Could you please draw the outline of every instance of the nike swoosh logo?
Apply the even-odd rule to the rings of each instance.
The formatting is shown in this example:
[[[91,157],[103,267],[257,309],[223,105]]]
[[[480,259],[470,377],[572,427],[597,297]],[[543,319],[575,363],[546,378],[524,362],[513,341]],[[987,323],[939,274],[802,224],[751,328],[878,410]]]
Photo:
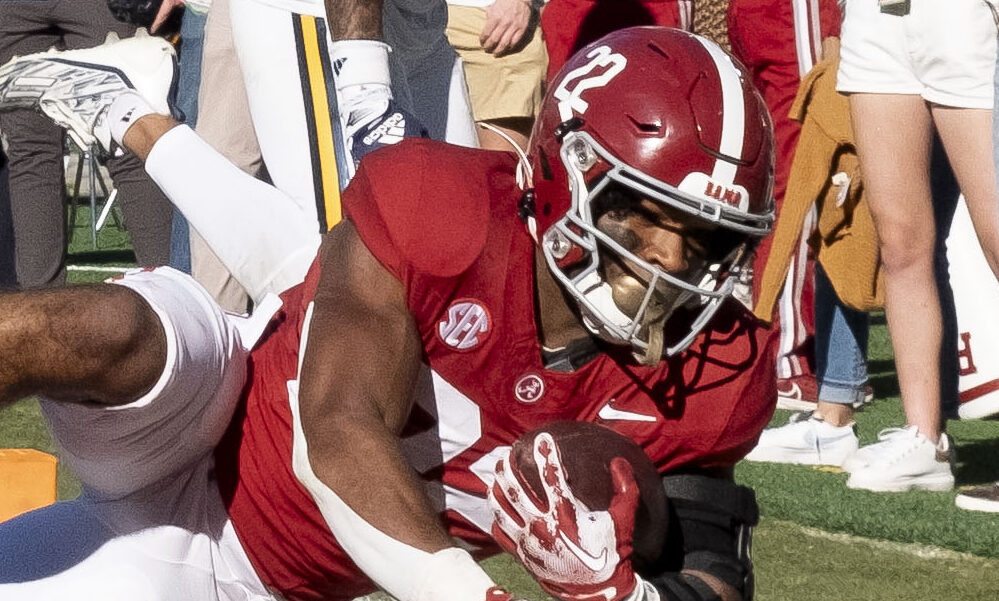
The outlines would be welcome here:
[[[569,550],[589,569],[594,572],[599,572],[605,567],[607,562],[608,552],[605,547],[599,556],[594,556],[580,547],[567,537],[563,531],[559,531],[559,537]]]
[[[615,420],[646,422],[657,422],[656,417],[634,412],[616,409],[611,404],[615,401],[612,399],[601,407],[598,413],[598,417],[606,421]]]

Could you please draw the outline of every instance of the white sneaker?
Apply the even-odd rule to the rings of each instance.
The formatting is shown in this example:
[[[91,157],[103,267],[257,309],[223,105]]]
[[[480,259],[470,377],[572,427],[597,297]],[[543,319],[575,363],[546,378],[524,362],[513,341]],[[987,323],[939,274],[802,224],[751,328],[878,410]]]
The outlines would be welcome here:
[[[763,431],[757,445],[745,458],[750,461],[814,465],[839,465],[858,449],[858,440],[852,424],[844,426],[836,426],[829,424],[813,413],[794,414],[787,425]]]
[[[955,501],[957,507],[968,510],[992,513],[999,513],[999,483],[993,483],[993,484],[971,488],[963,491],[956,496]]]
[[[176,93],[176,55],[172,46],[164,39],[150,36],[140,29],[135,37],[121,40],[111,33],[103,45],[91,48],[63,51],[53,50],[14,58],[0,68],[0,110],[38,108],[58,125],[66,128],[76,143],[85,148],[97,142],[108,152],[111,146],[110,130],[106,118],[107,109],[118,95],[125,91],[134,90],[147,101],[152,109],[161,114],[177,114],[172,103]]]
[[[904,428],[893,427],[881,430],[878,435],[878,442],[859,448],[856,452],[845,460],[841,467],[847,472],[851,473],[867,466],[887,451],[883,450],[893,445],[892,439],[894,436],[905,431]]]
[[[951,490],[954,486],[954,478],[951,467],[953,453],[949,438],[942,432],[936,446],[919,432],[915,425],[900,429],[896,428],[881,432],[879,442],[859,450],[859,459],[847,461],[846,466],[850,467],[851,475],[847,482],[849,488],[886,492],[901,492],[914,488],[938,491]]]

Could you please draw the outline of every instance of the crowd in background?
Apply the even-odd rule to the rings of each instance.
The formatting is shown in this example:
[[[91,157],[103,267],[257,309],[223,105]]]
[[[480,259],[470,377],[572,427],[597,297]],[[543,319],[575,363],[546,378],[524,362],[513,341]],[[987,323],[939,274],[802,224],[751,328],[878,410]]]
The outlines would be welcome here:
[[[943,427],[958,414],[958,336],[948,275],[945,243],[959,190],[963,192],[989,266],[998,274],[999,233],[992,145],[996,29],[988,3],[967,0],[964,12],[947,11],[951,31],[976,26],[949,49],[970,72],[974,90],[921,64],[896,81],[880,72],[899,74],[899,66],[870,57],[892,54],[892,36],[873,36],[872,25],[903,38],[916,17],[927,19],[923,0],[854,2],[779,0],[731,0],[727,5],[727,27],[703,31],[730,49],[749,69],[770,110],[777,144],[775,195],[780,213],[773,237],[760,248],[755,270],[755,314],[781,331],[778,377],[779,406],[803,411],[787,425],[766,431],[751,460],[838,465],[851,472],[849,486],[874,490],[953,488],[952,447]],[[503,151],[525,148],[546,84],[573,51],[608,32],[625,26],[656,24],[693,30],[697,11],[718,13],[724,2],[555,0],[448,0],[446,40],[461,59],[473,120],[482,126],[468,143]],[[40,115],[20,110],[0,115],[6,155],[0,153],[0,289],[60,286],[66,282],[64,133]],[[198,133],[242,169],[264,179],[277,171],[257,149],[228,11],[241,0],[216,0],[211,4],[165,0],[152,28],[177,40],[180,60],[179,106]],[[194,273],[228,310],[246,311],[249,300],[132,158],[107,157],[139,266],[170,265]],[[48,1],[32,3],[0,3],[0,62],[54,45],[75,48],[100,44],[108,32],[131,36],[136,26],[115,20],[103,0]],[[885,306],[907,423],[859,451],[853,414],[873,397],[866,370],[869,312]],[[436,137],[444,137],[446,119],[415,102],[412,108]],[[999,512],[999,496],[989,487],[961,495],[978,500],[974,508]],[[322,228],[336,224],[327,214]]]

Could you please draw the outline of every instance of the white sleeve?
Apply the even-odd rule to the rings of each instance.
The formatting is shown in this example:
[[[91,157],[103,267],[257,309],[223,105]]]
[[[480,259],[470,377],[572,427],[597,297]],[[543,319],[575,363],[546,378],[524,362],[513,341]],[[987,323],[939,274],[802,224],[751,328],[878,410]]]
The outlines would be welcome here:
[[[197,231],[238,281],[258,304],[267,293],[278,294],[302,281],[316,255],[320,241],[320,233],[313,217],[306,215],[292,199],[274,187],[245,173],[226,159],[184,124],[172,129],[157,140],[146,160],[145,168],[154,181]]]

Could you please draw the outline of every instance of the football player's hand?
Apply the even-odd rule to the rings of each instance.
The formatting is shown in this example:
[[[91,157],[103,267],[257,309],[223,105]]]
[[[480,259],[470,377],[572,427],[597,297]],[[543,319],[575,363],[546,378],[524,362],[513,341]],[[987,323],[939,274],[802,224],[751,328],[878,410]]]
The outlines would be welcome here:
[[[532,10],[529,2],[525,0],[497,0],[486,9],[486,17],[484,26],[480,34],[480,42],[487,53],[501,56],[513,48],[523,37],[529,25]]]
[[[400,107],[391,97],[386,88],[382,94],[377,91],[368,94],[364,101],[355,104],[349,108],[344,130],[347,148],[354,162],[355,168],[363,157],[376,149],[398,143],[405,137],[429,137],[426,128],[411,114]]]
[[[613,458],[610,467],[615,494],[606,511],[592,511],[576,497],[568,485],[559,450],[550,434],[540,433],[535,439],[533,453],[542,486],[541,498],[524,486],[525,479],[518,472],[512,451],[497,463],[496,477],[488,495],[494,518],[492,534],[501,547],[518,559],[546,591],[564,601],[621,601],[635,593],[638,581],[631,565],[633,527],[639,500],[639,491],[630,464],[622,458]]]

